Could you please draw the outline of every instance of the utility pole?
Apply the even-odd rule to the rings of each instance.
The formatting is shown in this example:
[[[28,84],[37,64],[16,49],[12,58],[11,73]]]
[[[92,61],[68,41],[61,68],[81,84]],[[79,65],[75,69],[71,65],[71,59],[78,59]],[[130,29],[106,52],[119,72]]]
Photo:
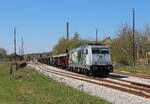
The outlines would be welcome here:
[[[17,69],[17,63],[16,50],[16,28],[14,28],[14,55],[15,61],[16,71]]]
[[[20,44],[18,50],[19,48],[19,55],[21,55],[21,51]]]
[[[133,15],[132,19],[133,17],[133,28],[132,33],[133,31],[132,35],[133,33],[133,67],[135,67],[136,63],[135,50],[135,12],[134,8],[132,9]]]
[[[69,22],[67,22],[66,25],[66,30],[67,36],[67,40],[69,40]]]
[[[21,40],[21,55],[24,55],[24,42],[22,37]]]
[[[96,27],[96,44],[98,44],[98,31]]]

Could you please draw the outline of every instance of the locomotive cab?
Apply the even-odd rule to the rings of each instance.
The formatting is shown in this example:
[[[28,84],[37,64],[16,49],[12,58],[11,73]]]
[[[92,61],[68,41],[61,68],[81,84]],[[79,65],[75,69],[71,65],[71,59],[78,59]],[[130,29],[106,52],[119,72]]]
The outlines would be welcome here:
[[[92,61],[91,59],[91,65],[90,70],[91,68],[92,72],[94,72],[95,75],[96,73],[99,74],[99,73],[110,74],[108,73],[113,71],[112,63],[111,62],[111,58],[109,50],[110,49],[106,46],[91,46],[91,50],[92,56],[91,54],[92,59],[91,57]]]

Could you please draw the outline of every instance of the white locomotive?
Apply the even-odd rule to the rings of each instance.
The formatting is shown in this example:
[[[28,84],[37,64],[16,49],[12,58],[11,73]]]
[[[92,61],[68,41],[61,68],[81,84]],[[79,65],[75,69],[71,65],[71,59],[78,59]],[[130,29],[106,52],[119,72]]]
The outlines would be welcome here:
[[[103,45],[89,44],[87,45],[83,45],[79,47],[69,51],[69,69],[73,70],[72,71],[84,73],[91,74],[95,75],[108,74],[113,71],[113,69],[111,61],[111,57],[110,52],[108,46]]]

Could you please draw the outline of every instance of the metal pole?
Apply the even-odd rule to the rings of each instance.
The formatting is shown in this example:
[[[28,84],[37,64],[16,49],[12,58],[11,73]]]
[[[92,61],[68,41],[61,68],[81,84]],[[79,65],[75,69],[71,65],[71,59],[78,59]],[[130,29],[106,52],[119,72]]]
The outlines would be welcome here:
[[[19,55],[21,55],[21,51],[20,44],[18,50],[19,48]]]
[[[22,37],[21,41],[22,39],[21,50],[21,55],[24,55],[24,42]]]
[[[16,52],[16,28],[14,28],[14,53],[15,61],[16,71],[17,69],[17,65]]]
[[[96,27],[96,44],[98,44],[98,31]]]
[[[138,65],[139,63],[138,59],[139,61],[139,44],[137,44],[137,52],[136,50],[137,56],[137,60],[136,64]]]
[[[135,12],[134,8],[132,9],[133,13],[133,66],[134,68],[136,64],[135,59],[136,61],[135,56]]]
[[[69,39],[69,21],[68,23],[67,21],[66,26],[67,38],[68,41]]]

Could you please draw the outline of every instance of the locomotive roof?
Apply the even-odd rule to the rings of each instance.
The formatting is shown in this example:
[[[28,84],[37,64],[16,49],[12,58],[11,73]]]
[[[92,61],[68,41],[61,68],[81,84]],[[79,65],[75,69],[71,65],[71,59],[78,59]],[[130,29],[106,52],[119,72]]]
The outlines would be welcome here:
[[[97,44],[85,44],[87,45],[82,45],[69,51],[70,52],[72,52],[83,49],[89,46],[94,47],[103,47],[107,48],[108,46],[107,45]]]
[[[94,45],[101,46],[99,45],[103,46],[106,44],[101,44],[91,43],[86,45]]]

